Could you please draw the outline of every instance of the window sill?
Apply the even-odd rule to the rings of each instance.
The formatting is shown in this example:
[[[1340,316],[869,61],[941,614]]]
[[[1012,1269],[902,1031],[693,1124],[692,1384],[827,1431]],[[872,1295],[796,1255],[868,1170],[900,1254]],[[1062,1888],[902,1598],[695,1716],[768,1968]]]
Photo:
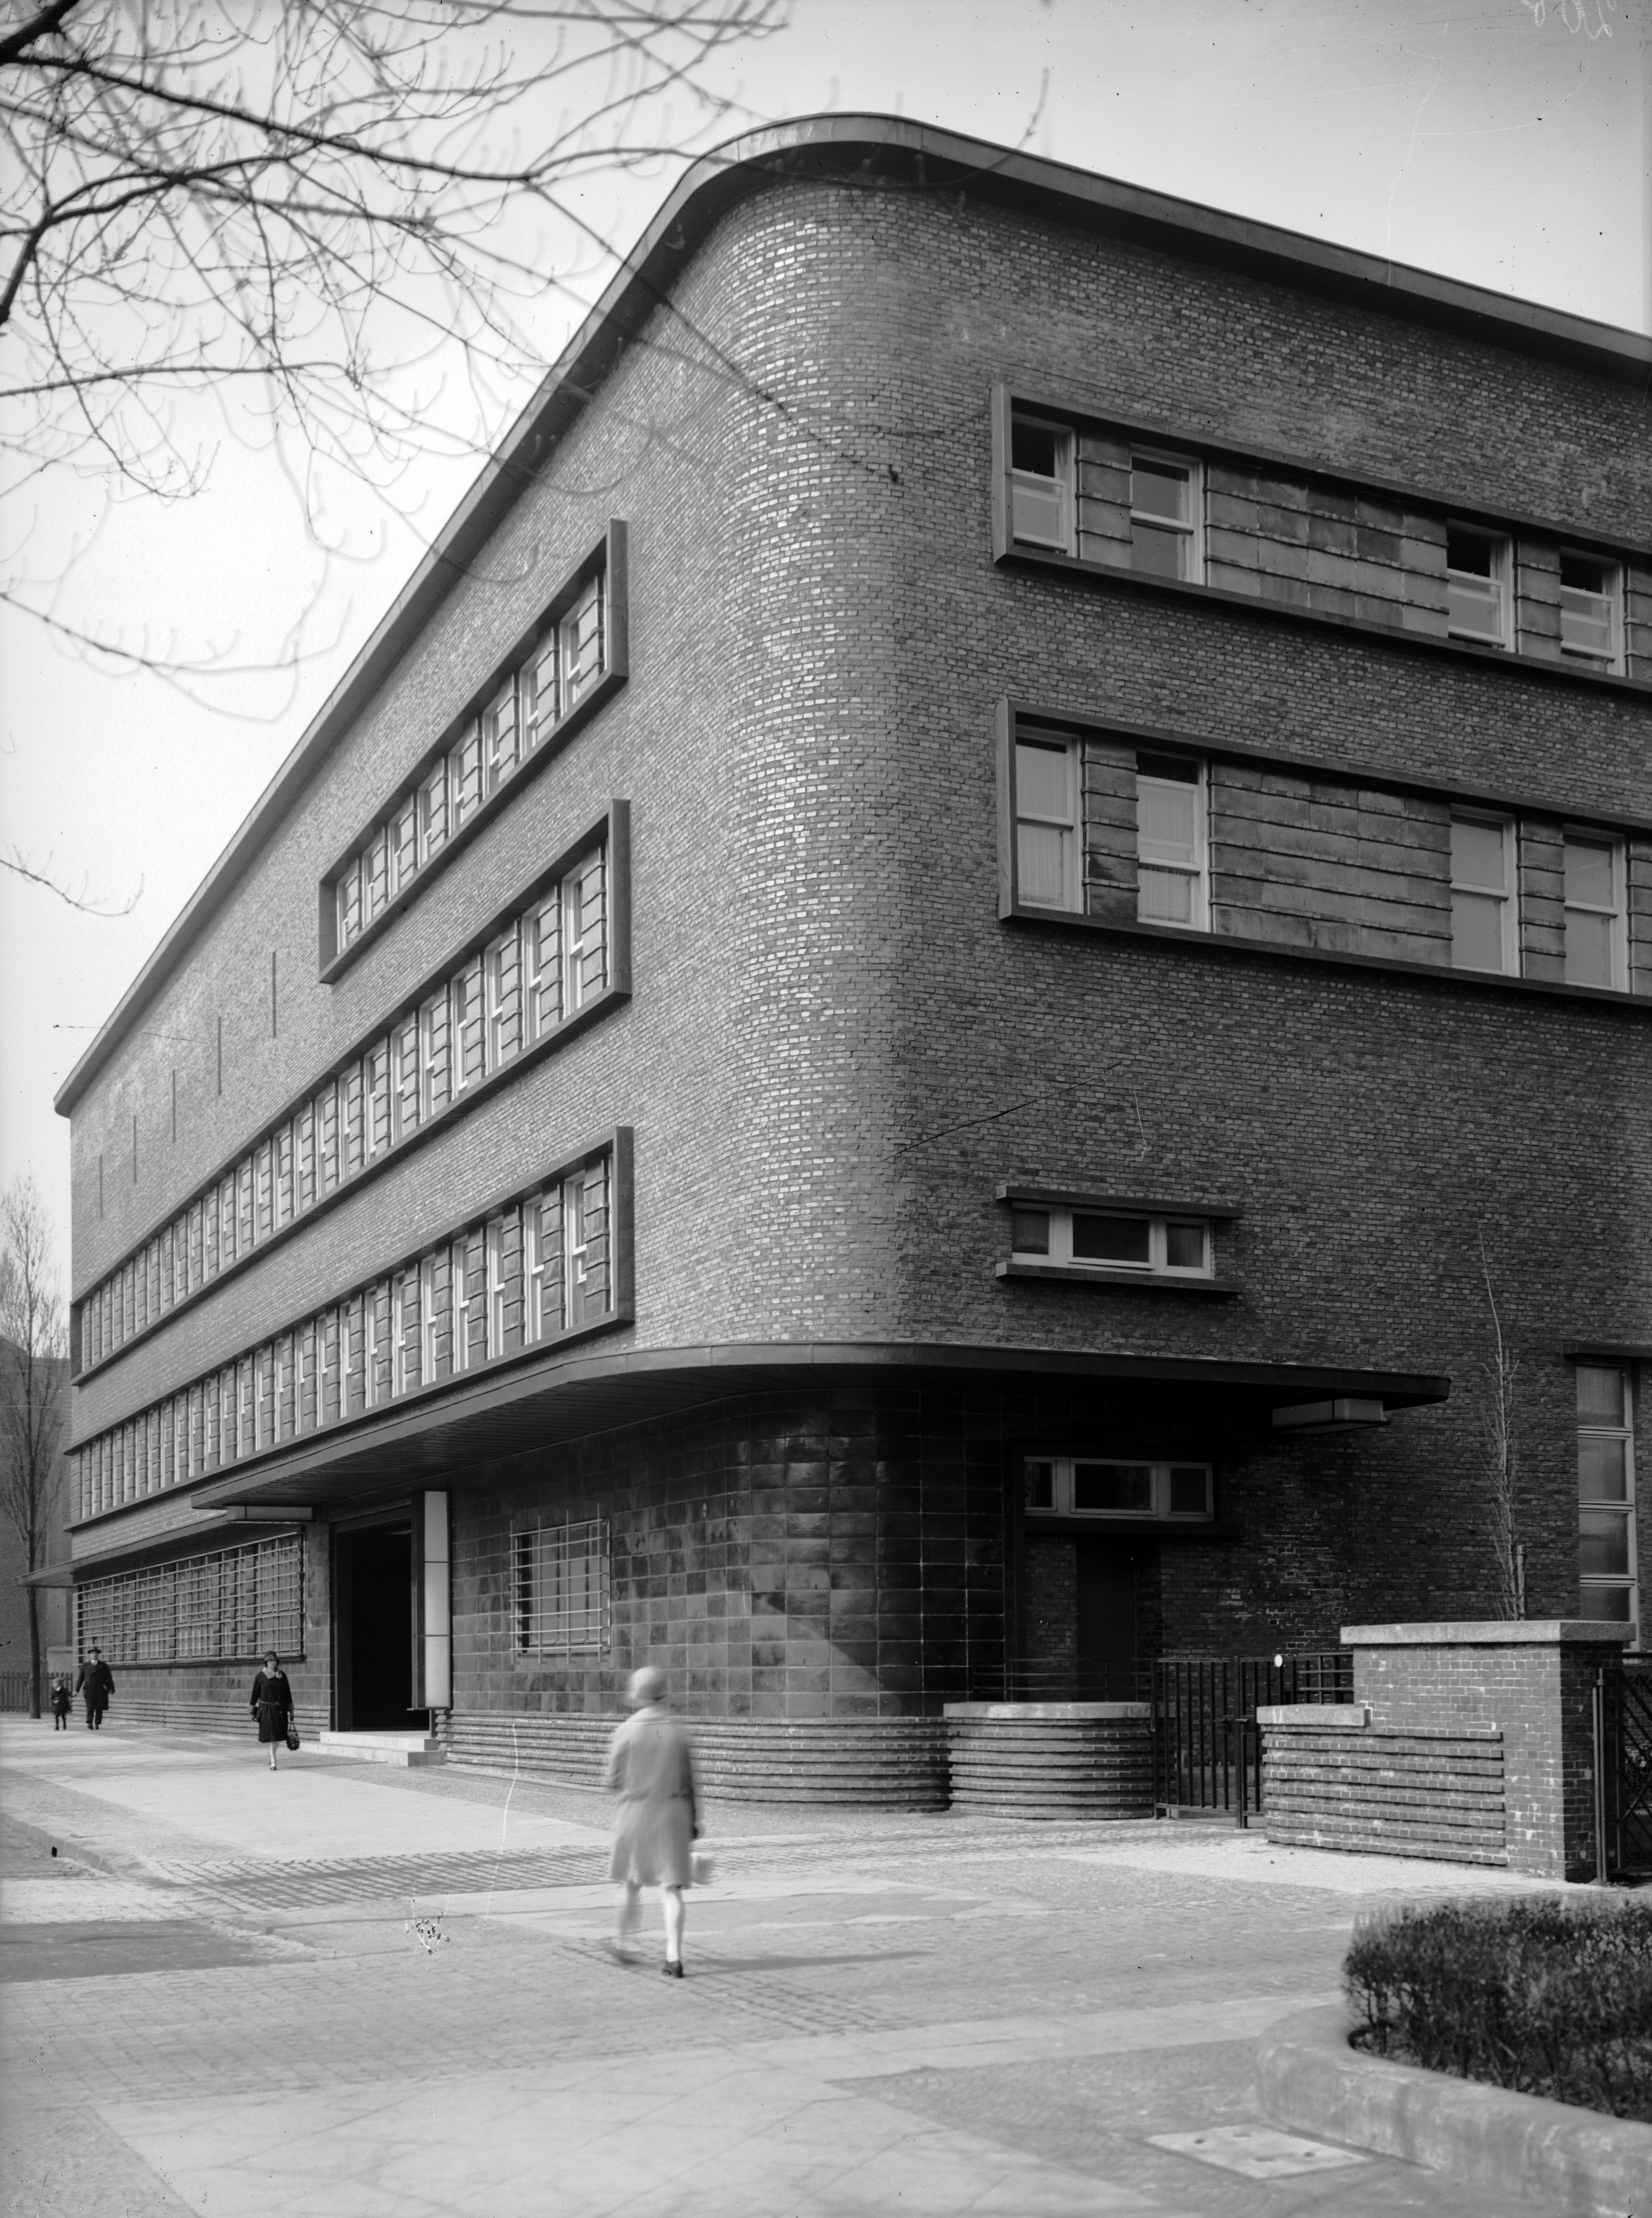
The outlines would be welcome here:
[[[994,1274],[1000,1279],[1056,1282],[1111,1292],[1120,1291],[1141,1293],[1166,1293],[1231,1298],[1242,1294],[1242,1285],[1235,1280],[1194,1275],[1179,1276],[1171,1273],[1092,1269],[1073,1266],[999,1261]]]
[[[1331,630],[1483,667],[1495,666],[1522,676],[1652,698],[1652,680],[1578,668],[1573,660],[1519,653],[1502,647],[1380,624],[1357,618],[1288,606],[1228,590],[1098,563],[1053,549],[1045,550],[1018,542],[993,557],[996,567],[1058,573],[1097,585],[1117,588],[1324,630]]]
[[[1380,974],[1454,990],[1530,996],[1601,1010],[1619,1010],[1644,1016],[1652,1013],[1652,981],[1645,990],[1588,988],[1500,973],[1411,962],[1398,958],[1267,941],[1247,936],[1102,919],[1045,907],[1009,906],[1000,912],[1003,920],[1022,926],[1046,926],[1146,942],[1228,958],[1253,958]]]
[[[319,983],[331,986],[414,905],[472,840],[498,818],[513,797],[553,759],[626,680],[625,669],[610,665],[585,697],[569,710],[544,740],[416,873],[405,891],[342,949],[321,958],[317,973]],[[336,871],[323,882],[321,898],[324,908],[332,898]]]
[[[1245,1528],[1238,1523],[1222,1520],[1129,1518],[1027,1509],[1024,1513],[1025,1533],[1094,1539],[1234,1542],[1245,1538]]]

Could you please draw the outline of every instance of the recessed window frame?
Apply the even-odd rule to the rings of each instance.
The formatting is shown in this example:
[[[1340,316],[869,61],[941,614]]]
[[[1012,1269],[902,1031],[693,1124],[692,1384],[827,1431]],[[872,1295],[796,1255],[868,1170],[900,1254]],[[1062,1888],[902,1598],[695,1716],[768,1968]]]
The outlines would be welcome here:
[[[1011,825],[1016,904],[1030,910],[1058,914],[1084,913],[1084,851],[1082,742],[1076,734],[1027,722],[1013,724],[1010,732]],[[1055,814],[1032,808],[1026,794],[1023,750],[1064,756],[1065,796],[1063,809]],[[1060,841],[1061,898],[1049,901],[1027,892],[1029,839],[1054,833]]]
[[[1460,874],[1454,839],[1449,871],[1453,923],[1451,969],[1469,976],[1519,976],[1521,973],[1517,824],[1514,817],[1496,811],[1453,807],[1450,816],[1453,831],[1459,825],[1497,829],[1500,833],[1503,873],[1500,887]],[[1494,968],[1459,958],[1459,900],[1464,902],[1499,902],[1498,917],[1500,963]]]
[[[1131,569],[1135,575],[1155,578],[1168,583],[1203,586],[1205,581],[1204,467],[1198,455],[1132,441],[1130,447],[1130,488],[1128,513],[1131,531]],[[1186,483],[1188,515],[1185,522],[1137,505],[1136,478],[1138,464],[1166,474],[1180,474]],[[1135,561],[1137,526],[1179,546],[1182,567],[1172,573]]]
[[[1624,564],[1620,561],[1589,549],[1562,545],[1558,554],[1561,573],[1561,656],[1567,661],[1599,673],[1620,676],[1625,673],[1624,644]],[[1575,619],[1587,612],[1567,604],[1568,592],[1605,604],[1607,634],[1605,647],[1588,644],[1581,638]],[[1568,562],[1585,562],[1599,569],[1605,582],[1597,591],[1568,585],[1564,573]],[[1575,618],[1571,637],[1568,636],[1568,615]]]
[[[1587,1620],[1629,1625],[1638,1645],[1639,1618],[1636,1456],[1635,1448],[1637,1377],[1635,1364],[1585,1358],[1576,1363],[1580,1560],[1579,1583],[1581,1614]],[[1587,1536],[1584,1521],[1592,1516],[1624,1527],[1624,1573],[1587,1573],[1581,1567],[1581,1548]],[[1584,1495],[1586,1449],[1590,1443],[1622,1446],[1623,1496]],[[1622,1423],[1611,1426],[1592,1417],[1586,1421],[1582,1401],[1584,1372],[1613,1372],[1620,1381]],[[1621,1614],[1592,1605],[1609,1595],[1624,1595],[1627,1606]]]
[[[1008,426],[1009,449],[1005,459],[1009,537],[1014,545],[1072,555],[1076,553],[1076,437],[1072,425],[1021,407],[1012,407]],[[1017,466],[1014,460],[1015,435],[1018,427],[1051,437],[1055,469],[1049,475]],[[1047,534],[1020,528],[1023,519],[1032,522],[1031,505],[1040,501],[1052,503],[1057,519],[1053,531]]]
[[[1628,990],[1627,850],[1623,839],[1587,827],[1568,825],[1563,830],[1562,864],[1565,927],[1565,981],[1568,984],[1617,992]],[[1582,846],[1606,852],[1612,883],[1611,905],[1603,907],[1575,895],[1571,872],[1567,867],[1573,849]],[[1607,979],[1574,976],[1574,969],[1582,969],[1581,939],[1581,927],[1574,927],[1573,917],[1606,920]]]
[[[1181,932],[1207,932],[1210,930],[1209,796],[1208,766],[1204,759],[1142,748],[1137,752],[1135,771],[1137,815],[1137,921],[1157,928]],[[1195,835],[1190,849],[1156,839],[1144,829],[1143,787],[1151,791],[1192,791]],[[1186,880],[1191,888],[1190,915],[1185,919],[1145,914],[1143,875],[1150,870]],[[1173,767],[1178,775],[1165,775]]]
[[[1510,652],[1513,647],[1513,546],[1511,534],[1463,519],[1447,518],[1447,637],[1476,646]],[[1452,565],[1449,558],[1451,535],[1474,542],[1487,554],[1488,567],[1484,573]],[[1492,603],[1494,623],[1481,625],[1468,620],[1473,604]],[[1457,609],[1451,604],[1454,585],[1459,596]],[[1488,585],[1495,590],[1488,594],[1482,589]]]
[[[1031,1453],[1021,1459],[1022,1513],[1032,1524],[1042,1519],[1071,1519],[1127,1529],[1149,1524],[1212,1525],[1216,1521],[1215,1465],[1199,1457],[1160,1457],[1076,1453],[1061,1455]],[[1142,1509],[1101,1509],[1078,1506],[1081,1470],[1146,1471],[1149,1474],[1149,1501]],[[1173,1509],[1172,1473],[1185,1478],[1197,1471],[1204,1481],[1204,1506],[1197,1511]],[[1042,1503],[1033,1499],[1036,1492],[1047,1491],[1050,1499]]]
[[[1011,1258],[1013,1264],[1033,1265],[1076,1272],[1128,1272],[1148,1278],[1209,1281],[1216,1277],[1213,1219],[1200,1211],[1167,1207],[1155,1212],[1127,1205],[1098,1201],[1075,1205],[1033,1200],[1012,1204]],[[1076,1251],[1076,1224],[1086,1219],[1139,1224],[1146,1228],[1148,1255],[1146,1261],[1080,1255]],[[1172,1263],[1168,1259],[1172,1230],[1197,1230],[1202,1243],[1201,1261],[1195,1266]],[[1023,1221],[1042,1217],[1047,1223],[1047,1244],[1043,1249],[1017,1243]]]
[[[612,518],[605,532],[550,599],[541,616],[490,672],[428,751],[324,873],[319,885],[319,978],[332,984],[427,888],[500,807],[552,758],[628,677],[628,595],[626,523]],[[600,669],[575,676],[567,696],[548,723],[524,692],[535,693],[548,660],[560,666],[568,650],[566,637],[571,622],[577,647],[592,579],[601,579],[596,634],[601,643]],[[487,719],[498,710],[505,686],[515,686],[514,759],[489,786]],[[347,939],[341,925],[342,912],[351,906],[360,915],[360,929]],[[393,864],[391,827],[402,827],[399,864]],[[371,873],[362,872],[362,857],[370,850],[375,858]],[[434,800],[439,771],[445,799],[439,811]],[[462,754],[463,761],[449,777],[449,758]]]

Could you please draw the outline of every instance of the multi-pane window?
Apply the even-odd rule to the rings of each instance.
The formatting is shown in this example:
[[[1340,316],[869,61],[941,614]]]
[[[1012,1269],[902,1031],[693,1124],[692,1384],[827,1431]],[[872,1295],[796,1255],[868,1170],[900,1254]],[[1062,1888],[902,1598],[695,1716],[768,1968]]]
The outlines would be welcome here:
[[[588,579],[523,666],[509,676],[490,702],[352,855],[333,883],[335,945],[341,953],[400,897],[418,874],[484,806],[596,685],[609,667],[605,575],[600,573]]]
[[[595,1520],[518,1532],[513,1537],[514,1646],[517,1654],[541,1656],[598,1655],[607,1651],[609,1633],[609,1563],[606,1523]]]
[[[1564,845],[1565,980],[1569,984],[1621,989],[1626,982],[1625,853],[1621,843],[1600,835],[1567,832]]]
[[[1024,1504],[1029,1515],[1075,1515],[1118,1519],[1210,1521],[1213,1513],[1213,1474],[1211,1466],[1203,1463],[1036,1455],[1024,1462]]]
[[[283,1537],[84,1583],[76,1589],[78,1649],[84,1657],[94,1640],[112,1664],[251,1659],[273,1649],[288,1661],[303,1656],[303,1542],[298,1536]]]
[[[1510,646],[1510,542],[1506,536],[1466,524],[1447,524],[1447,596],[1448,632],[1451,636],[1501,647]]]
[[[1563,549],[1560,555],[1561,654],[1602,672],[1621,672],[1623,666],[1622,627],[1622,572],[1618,565],[1598,556]]]
[[[1631,1625],[1637,1623],[1633,1388],[1628,1366],[1580,1363],[1576,1372],[1580,1539],[1581,1614],[1586,1618]]]
[[[1144,753],[1137,755],[1137,816],[1138,914],[1142,921],[1196,929],[1208,929],[1209,919],[1205,784],[1203,764],[1191,759]]]
[[[1082,908],[1081,844],[1080,831],[1080,748],[1076,740],[1054,734],[1018,736],[1015,747],[1017,884],[1019,901],[1028,905],[1075,910]]]
[[[1517,916],[1513,889],[1513,826],[1506,819],[1465,815],[1453,817],[1451,827],[1452,962],[1456,968],[1511,974],[1518,970]]]
[[[1213,1273],[1213,1246],[1209,1219],[1171,1214],[1154,1215],[1129,1211],[1111,1211],[1100,1203],[1094,1208],[1038,1205],[1031,1202],[1012,1205],[1012,1251],[1016,1261],[1174,1277],[1210,1277]]]
[[[1203,574],[1201,536],[1201,469],[1196,461],[1137,451],[1132,455],[1130,474],[1130,531],[1132,567],[1138,571],[1187,582],[1199,582]]]
[[[1012,419],[1011,437],[1011,536],[1018,542],[1068,553],[1073,551],[1073,437],[1069,429],[1017,414]]]

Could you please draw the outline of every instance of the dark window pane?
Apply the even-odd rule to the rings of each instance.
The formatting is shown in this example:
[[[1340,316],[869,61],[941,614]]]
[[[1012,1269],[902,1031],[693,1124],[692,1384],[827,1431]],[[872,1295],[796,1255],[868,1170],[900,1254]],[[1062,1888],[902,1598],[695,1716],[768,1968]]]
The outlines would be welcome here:
[[[1465,527],[1447,525],[1447,561],[1450,568],[1487,578],[1493,574],[1493,542],[1489,536]]]
[[[1205,1261],[1205,1228],[1201,1222],[1172,1222],[1166,1224],[1166,1263],[1172,1268],[1203,1269]]]
[[[1051,1509],[1054,1506],[1054,1463],[1049,1460],[1035,1459],[1028,1462],[1025,1467],[1025,1504],[1029,1509]]]
[[[1579,1365],[1576,1374],[1578,1418],[1583,1425],[1619,1427],[1624,1424],[1624,1373],[1621,1368]]]
[[[1579,1439],[1579,1496],[1585,1502],[1628,1502],[1626,1443],[1624,1440],[1585,1434]]]
[[[1632,1621],[1630,1589],[1626,1585],[1616,1587],[1584,1586],[1581,1596],[1581,1615],[1586,1620],[1625,1624]]]
[[[1145,1265],[1149,1261],[1149,1224],[1147,1219],[1074,1213],[1073,1248],[1074,1258]]]
[[[1152,1465],[1084,1463],[1075,1464],[1073,1483],[1074,1509],[1080,1511],[1145,1515],[1152,1513]]]
[[[1045,1255],[1049,1252],[1049,1214],[1043,1211],[1017,1209],[1012,1211],[1012,1247],[1015,1252],[1022,1254]]]
[[[1016,418],[1012,424],[1012,462],[1014,468],[1052,477],[1057,474],[1058,443],[1061,435],[1052,427]]]
[[[1559,556],[1562,585],[1594,594],[1607,592],[1609,584],[1608,566],[1604,559],[1563,550]]]
[[[1627,1514],[1585,1509],[1580,1515],[1581,1540],[1581,1571],[1585,1577],[1626,1576],[1629,1569],[1629,1535]]]
[[[1206,1515],[1210,1514],[1210,1473],[1204,1466],[1172,1465],[1169,1470],[1169,1511],[1171,1515]]]

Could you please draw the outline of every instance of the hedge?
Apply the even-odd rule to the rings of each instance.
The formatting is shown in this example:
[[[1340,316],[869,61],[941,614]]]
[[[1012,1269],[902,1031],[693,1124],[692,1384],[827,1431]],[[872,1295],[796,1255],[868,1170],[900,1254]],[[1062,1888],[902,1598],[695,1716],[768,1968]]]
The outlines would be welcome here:
[[[1358,1924],[1344,1967],[1346,1992],[1364,2022],[1356,2042],[1376,2054],[1624,2117],[1652,2122],[1652,1899],[1579,1902],[1548,1896],[1495,1902],[1457,1902],[1382,1912]]]

